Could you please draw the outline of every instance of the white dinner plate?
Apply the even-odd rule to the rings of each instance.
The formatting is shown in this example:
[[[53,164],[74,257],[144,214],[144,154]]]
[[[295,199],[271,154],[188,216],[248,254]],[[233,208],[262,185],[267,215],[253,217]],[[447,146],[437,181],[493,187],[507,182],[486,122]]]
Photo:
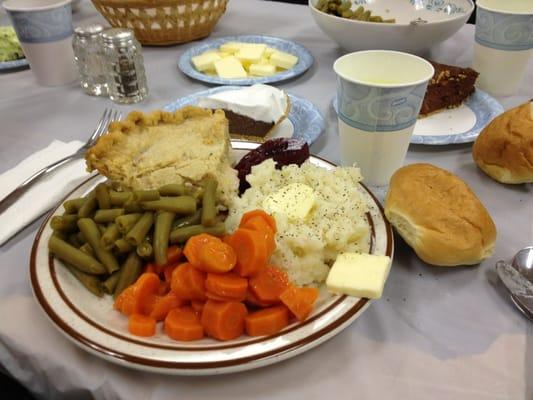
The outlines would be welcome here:
[[[241,371],[268,365],[297,355],[318,345],[340,332],[363,313],[370,303],[369,299],[330,295],[323,291],[312,314],[303,322],[295,322],[278,333],[270,336],[254,337],[243,336],[232,341],[220,342],[209,338],[193,342],[183,342],[173,341],[164,334],[160,325],[155,336],[148,338],[137,337],[128,333],[127,318],[113,309],[111,296],[97,298],[84,288],[47,250],[47,242],[52,233],[49,223],[51,216],[62,214],[62,207],[58,206],[46,219],[37,234],[32,249],[30,264],[31,283],[36,299],[46,314],[60,332],[81,348],[114,363],[141,370],[178,375],[209,375]],[[382,209],[371,193],[361,184],[356,188],[362,192],[369,206],[367,216],[371,230],[370,253],[393,256],[393,237],[391,228],[384,218]],[[94,175],[67,196],[64,200],[79,197],[88,193],[103,177]],[[233,147],[239,156],[256,147],[255,143],[235,141]],[[312,163],[331,170],[336,165],[317,157],[311,157]]]
[[[178,65],[179,69],[185,74],[194,79],[202,81],[207,83],[221,85],[250,85],[258,83],[271,83],[278,82],[294,78],[304,73],[311,67],[314,62],[314,58],[308,49],[297,43],[285,39],[262,35],[241,35],[239,36],[231,36],[205,41],[200,44],[190,48],[183,53],[179,60]],[[216,76],[212,76],[196,70],[191,61],[192,57],[196,56],[210,50],[218,49],[223,44],[231,41],[236,42],[259,43],[263,43],[270,47],[286,52],[298,57],[298,62],[293,68],[265,77],[253,77],[229,79]]]
[[[303,139],[310,145],[325,131],[325,121],[322,115],[318,109],[314,104],[307,100],[289,93],[291,108],[287,119],[281,122],[268,136],[268,138],[290,137]],[[199,99],[219,92],[241,88],[238,86],[222,86],[194,93],[190,95],[180,98],[165,106],[163,110],[171,112],[188,105],[196,105]]]
[[[495,99],[487,93],[477,89],[460,107],[438,111],[428,116],[419,118],[416,123],[410,142],[414,144],[437,145],[468,143],[475,141],[482,129],[493,119],[504,111],[503,106]],[[333,100],[333,107],[337,112],[337,101],[335,97]]]

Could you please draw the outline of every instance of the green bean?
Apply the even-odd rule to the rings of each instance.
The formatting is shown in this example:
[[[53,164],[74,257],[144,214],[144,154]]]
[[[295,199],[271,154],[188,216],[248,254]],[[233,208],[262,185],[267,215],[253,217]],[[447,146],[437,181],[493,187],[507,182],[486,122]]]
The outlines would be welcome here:
[[[103,295],[102,289],[102,285],[100,281],[96,276],[92,275],[86,273],[81,271],[72,265],[65,263],[65,265],[67,268],[84,287],[97,296],[100,297]]]
[[[97,224],[96,224],[100,233],[100,235],[103,235],[107,229],[107,226],[104,224],[99,223]]]
[[[153,212],[145,212],[142,216],[132,228],[128,232],[125,236],[125,238],[130,244],[134,246],[138,246],[142,242],[152,226],[154,221]]]
[[[207,226],[212,226],[216,223],[217,219],[216,218],[218,211],[216,207],[216,196],[217,182],[214,178],[210,177],[205,181],[204,189],[205,188],[203,197],[202,202],[202,208],[203,210],[201,220],[202,225]]]
[[[114,244],[115,247],[119,253],[128,253],[134,250],[134,247],[130,244],[123,238],[119,238],[121,239],[117,239]]]
[[[382,17],[378,16],[370,16],[369,19],[370,22],[383,22],[383,21]]]
[[[96,186],[95,191],[96,198],[100,209],[109,209],[111,208],[111,204],[109,192],[109,188],[106,184],[102,183],[101,183]]]
[[[383,23],[395,23],[396,21],[396,19],[394,18],[390,18],[392,19],[385,19],[384,18]]]
[[[75,214],[70,214],[68,215],[58,216],[54,216],[51,218],[50,225],[53,230],[69,233],[77,231],[77,222],[78,216]]]
[[[157,265],[163,265],[167,263],[167,252],[170,232],[175,214],[171,212],[165,211],[161,211],[157,213],[155,223],[153,240],[154,244],[154,254],[155,260]]]
[[[94,257],[95,256],[93,248],[91,247],[89,243],[85,243],[79,247],[79,250],[83,251],[84,253],[89,255],[92,257]]]
[[[110,202],[112,206],[118,206],[122,207],[128,200],[132,194],[131,192],[119,192],[111,190],[110,189],[109,194]]]
[[[95,222],[100,223],[104,223],[113,222],[117,217],[125,214],[125,210],[122,208],[116,208],[112,209],[109,209],[97,210],[93,218]]]
[[[79,248],[85,243],[80,241],[78,236],[77,233],[73,233],[69,235],[68,236],[66,239],[68,243],[77,248]]]
[[[181,228],[177,228],[170,233],[170,243],[183,243],[191,237],[199,234],[204,233],[210,234],[216,236],[221,236],[226,233],[225,224],[220,222],[210,227],[206,227],[202,225],[193,225]]]
[[[139,244],[136,249],[136,253],[142,258],[144,259],[149,258],[153,255],[153,247],[152,245],[149,241],[145,240]]]
[[[82,198],[77,198],[75,199],[68,200],[63,203],[63,206],[67,214],[76,214],[86,199]]]
[[[64,241],[68,242],[68,238],[66,234],[62,232],[58,231],[53,231],[52,236],[53,236]]]
[[[159,194],[162,196],[179,196],[184,195],[188,192],[185,186],[181,184],[176,183],[174,184],[168,184],[159,188]]]
[[[159,192],[156,190],[141,190],[137,191],[133,191],[133,194],[131,200],[136,203],[147,201],[159,200],[160,196]]]
[[[100,242],[101,238],[101,234],[97,225],[92,219],[88,218],[82,218],[78,220],[78,227],[80,230],[82,232],[93,249],[97,258],[106,268],[108,273],[111,273],[119,269],[119,265],[115,257],[110,251],[106,250],[102,247]]]
[[[87,241],[85,237],[81,231],[77,233],[77,235],[78,239],[81,244],[86,243]]]
[[[110,250],[114,247],[115,243],[115,241],[119,238],[120,234],[117,224],[113,223],[109,225],[109,226],[105,232],[101,237],[100,242],[102,246],[105,250]]]
[[[80,218],[84,218],[89,217],[97,206],[97,204],[96,195],[94,191],[91,191],[85,198],[85,200],[81,206],[78,211],[78,217]]]
[[[106,279],[101,285],[104,292],[108,294],[113,294],[116,287],[119,279],[120,277],[121,270],[117,270]]]
[[[192,225],[196,225],[201,223],[202,208],[198,208],[195,213],[175,220],[172,225],[172,230],[182,227],[184,227]]]
[[[163,197],[159,200],[154,201],[150,201],[141,203],[142,207],[146,210],[169,211],[178,214],[193,214],[196,210],[196,200],[191,196],[180,196],[176,197]]]
[[[134,250],[128,256],[121,268],[120,275],[114,291],[114,296],[115,298],[126,288],[135,282],[141,273],[143,262],[141,258],[137,254]]]
[[[127,214],[120,216],[115,219],[115,223],[116,223],[120,233],[124,234],[128,232],[135,224],[141,217],[143,215],[140,213],[133,213],[131,214]]]
[[[363,15],[364,11],[365,13],[364,7],[360,6],[353,12],[352,18],[358,19],[359,17]]]
[[[99,261],[67,243],[56,236],[52,235],[49,240],[48,245],[50,252],[60,259],[71,264],[82,272],[98,275],[107,273],[106,269]]]
[[[371,13],[372,12],[368,10],[364,12],[360,18],[358,18],[359,20],[364,21],[368,21],[370,17]]]
[[[139,213],[143,212],[143,208],[141,207],[140,203],[134,202],[131,197],[125,204],[124,202],[124,208],[127,213]]]

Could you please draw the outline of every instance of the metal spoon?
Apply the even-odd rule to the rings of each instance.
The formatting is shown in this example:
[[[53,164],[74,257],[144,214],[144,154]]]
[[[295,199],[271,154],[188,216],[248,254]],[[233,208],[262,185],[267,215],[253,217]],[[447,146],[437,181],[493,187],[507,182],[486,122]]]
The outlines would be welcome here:
[[[521,274],[531,282],[533,282],[533,246],[529,246],[520,250],[514,257],[512,261],[512,266],[516,268]]]

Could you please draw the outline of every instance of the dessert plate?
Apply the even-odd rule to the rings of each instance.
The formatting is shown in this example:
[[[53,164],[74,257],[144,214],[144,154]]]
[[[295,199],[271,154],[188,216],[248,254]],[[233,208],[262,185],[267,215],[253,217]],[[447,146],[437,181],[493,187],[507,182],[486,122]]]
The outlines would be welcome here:
[[[194,342],[180,342],[171,340],[159,329],[154,337],[143,338],[129,334],[127,328],[127,319],[113,309],[111,296],[97,298],[88,291],[55,259],[48,254],[47,243],[52,233],[49,223],[50,217],[63,213],[59,204],[48,216],[37,233],[32,249],[30,264],[31,285],[37,301],[57,329],[80,348],[114,363],[136,369],[174,375],[212,375],[247,370],[267,365],[292,357],[316,346],[336,335],[362,314],[370,304],[370,300],[346,296],[330,295],[323,291],[312,314],[306,321],[293,323],[277,334],[259,337],[242,337],[231,341],[223,342],[207,339]],[[369,207],[367,217],[371,232],[370,253],[392,256],[394,248],[392,230],[385,218],[381,207],[370,191],[361,184],[356,187],[362,192]],[[103,177],[94,175],[69,194],[63,201],[87,194]],[[254,143],[237,141],[232,143],[237,158],[241,157],[248,151],[259,145]],[[311,157],[312,163],[331,170],[336,165],[317,157]]]
[[[243,35],[239,36],[229,36],[204,42],[185,51],[179,59],[178,67],[182,72],[190,77],[207,83],[221,85],[250,85],[258,83],[270,83],[277,82],[294,78],[302,74],[310,68],[314,61],[313,57],[309,50],[303,46],[294,42],[279,38],[261,35]],[[191,62],[191,58],[207,51],[215,49],[219,47],[223,44],[231,41],[255,43],[263,43],[270,47],[286,52],[298,57],[298,63],[291,69],[266,77],[252,77],[233,79],[221,78],[217,76],[211,76],[196,70]]]
[[[436,145],[456,144],[473,142],[477,137],[483,128],[493,119],[504,111],[503,107],[498,101],[488,94],[478,89],[461,106],[436,112],[428,116],[419,118],[416,123],[413,134],[411,138],[411,143],[415,144]],[[336,112],[337,109],[337,102],[335,97],[332,104]]]
[[[20,69],[24,69],[30,66],[26,58],[21,59],[8,61],[0,62],[0,72],[5,72]]]
[[[291,105],[291,109],[288,116],[267,138],[284,137],[289,137],[300,138],[304,140],[310,145],[325,131],[325,121],[322,115],[315,105],[309,101],[295,95],[289,94]],[[222,91],[239,89],[239,86],[222,86],[194,93],[176,100],[164,107],[164,111],[173,111],[187,105],[196,105],[199,99]]]

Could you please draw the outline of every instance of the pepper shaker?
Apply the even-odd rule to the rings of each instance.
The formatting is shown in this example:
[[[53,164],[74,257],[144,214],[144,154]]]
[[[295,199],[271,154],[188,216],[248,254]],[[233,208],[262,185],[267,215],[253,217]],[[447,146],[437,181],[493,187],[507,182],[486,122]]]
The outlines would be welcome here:
[[[123,28],[111,28],[102,33],[105,72],[106,74],[109,98],[116,103],[129,104],[141,101],[148,95],[148,90],[144,67],[143,58],[140,43],[136,39],[132,30]]]
[[[107,96],[107,83],[103,63],[103,53],[101,35],[104,29],[102,25],[96,24],[78,27],[74,31],[73,42],[72,44],[79,73],[80,85],[87,94],[98,96]]]

